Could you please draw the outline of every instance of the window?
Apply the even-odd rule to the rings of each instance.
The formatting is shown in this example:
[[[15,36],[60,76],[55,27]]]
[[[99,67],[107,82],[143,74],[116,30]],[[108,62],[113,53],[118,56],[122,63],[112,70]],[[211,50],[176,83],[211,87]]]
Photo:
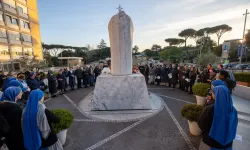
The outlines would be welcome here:
[[[13,71],[12,64],[8,64],[8,67],[9,71]]]
[[[12,18],[12,24],[18,25],[17,18]]]
[[[28,56],[32,56],[33,54],[33,49],[31,48],[24,48],[24,55]]]
[[[23,14],[23,8],[19,6],[18,7],[18,12],[21,14]]]
[[[13,17],[9,15],[6,15],[6,17],[7,23],[11,24],[18,25],[18,23],[17,18]]]
[[[15,63],[13,64],[14,68],[15,71],[19,71],[20,69],[20,64],[19,63]]]
[[[3,67],[4,71],[8,72],[9,71],[8,68],[8,64],[3,64]]]
[[[6,30],[1,28],[0,29],[0,38],[7,39],[7,37]]]
[[[9,36],[10,40],[19,41],[20,41],[20,33],[12,31],[7,31],[9,32]]]
[[[26,29],[30,29],[30,27],[29,22],[23,21],[25,20],[20,20],[20,23],[21,27]]]
[[[28,14],[28,12],[27,7],[24,6],[20,4],[19,3],[17,8],[20,15],[21,14]]]
[[[22,35],[22,40],[23,42],[27,42],[32,43],[31,35],[23,34]]]

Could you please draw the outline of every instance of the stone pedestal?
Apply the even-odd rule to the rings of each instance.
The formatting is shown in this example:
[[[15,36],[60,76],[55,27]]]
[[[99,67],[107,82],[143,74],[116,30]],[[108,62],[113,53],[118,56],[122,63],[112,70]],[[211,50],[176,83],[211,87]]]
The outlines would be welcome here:
[[[124,76],[116,76],[108,74],[103,74],[97,78],[96,86],[95,87],[93,99],[91,102],[91,110],[118,110],[147,109],[151,109],[151,105],[145,80],[145,77],[141,74],[135,74]]]

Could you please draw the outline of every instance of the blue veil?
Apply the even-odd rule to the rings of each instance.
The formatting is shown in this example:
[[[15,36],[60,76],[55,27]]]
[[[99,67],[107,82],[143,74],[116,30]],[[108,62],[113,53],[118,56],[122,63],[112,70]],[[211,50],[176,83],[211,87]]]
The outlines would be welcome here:
[[[37,126],[37,121],[38,105],[39,101],[43,98],[44,94],[41,90],[33,90],[30,94],[27,105],[26,106],[23,117],[23,129],[24,141],[24,145],[27,150],[37,150],[41,147],[42,143],[40,133]]]
[[[21,92],[21,88],[17,87],[10,87],[6,89],[3,94],[2,97],[3,100],[1,101],[5,100],[13,102],[15,102],[16,98],[20,93]]]
[[[12,77],[8,77],[5,81],[2,91],[4,92],[9,86],[8,87],[9,83],[10,82],[14,80],[18,80],[16,78]]]
[[[222,85],[223,86],[228,86],[225,84],[226,83],[221,80],[215,80],[211,82],[211,85],[215,86],[214,87]]]
[[[22,92],[24,89],[22,88],[24,88],[21,82],[17,80],[14,78],[13,79],[9,79],[11,80],[7,82],[9,83],[6,83],[5,87],[6,89],[5,90],[9,88],[10,87],[17,87],[21,88]],[[1,101],[6,100],[4,99],[5,93],[5,92],[4,90],[2,96],[0,100]]]
[[[230,92],[227,87],[223,86],[216,86],[213,90],[213,92],[216,96],[214,108],[214,117],[210,131],[209,136],[222,145],[226,145],[233,141],[235,139],[238,122],[237,112],[233,105],[232,99],[230,93]],[[213,148],[212,148],[212,150],[217,150]]]

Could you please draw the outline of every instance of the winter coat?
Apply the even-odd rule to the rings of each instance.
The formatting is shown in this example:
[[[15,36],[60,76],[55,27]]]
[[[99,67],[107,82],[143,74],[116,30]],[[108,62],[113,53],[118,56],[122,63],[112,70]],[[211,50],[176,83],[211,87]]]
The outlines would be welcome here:
[[[71,87],[75,85],[75,76],[73,71],[68,71],[69,81],[69,86]]]
[[[82,79],[84,77],[82,76],[83,70],[81,69],[76,69],[75,71],[75,75],[78,79]]]
[[[57,80],[54,76],[53,74],[48,73],[48,79],[49,93],[53,94],[57,93]]]
[[[178,69],[176,68],[172,68],[170,71],[171,74],[172,72],[172,82],[173,84],[177,84],[178,82]]]
[[[67,79],[65,77],[62,73],[61,75],[59,74],[57,75],[58,87],[56,88],[61,89],[65,89],[66,88],[66,84],[65,80]]]

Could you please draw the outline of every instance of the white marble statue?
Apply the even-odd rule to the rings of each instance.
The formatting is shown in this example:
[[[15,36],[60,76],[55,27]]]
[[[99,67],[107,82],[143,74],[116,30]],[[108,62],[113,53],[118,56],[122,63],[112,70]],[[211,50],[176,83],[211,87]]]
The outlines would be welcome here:
[[[132,51],[133,31],[134,31],[133,24],[131,19],[125,12],[120,9],[119,8],[119,13],[113,16],[110,21],[108,26],[109,32],[110,41],[111,53],[111,74],[114,75],[128,75],[132,74]]]
[[[91,102],[91,110],[128,110],[147,109],[151,109],[151,105],[147,88],[145,78],[142,74],[132,74],[132,52],[133,30],[134,30],[132,21],[129,16],[119,9],[119,13],[112,17],[110,21],[108,26],[110,39],[111,53],[111,74],[105,73],[101,74],[97,79],[94,92],[93,98]]]

